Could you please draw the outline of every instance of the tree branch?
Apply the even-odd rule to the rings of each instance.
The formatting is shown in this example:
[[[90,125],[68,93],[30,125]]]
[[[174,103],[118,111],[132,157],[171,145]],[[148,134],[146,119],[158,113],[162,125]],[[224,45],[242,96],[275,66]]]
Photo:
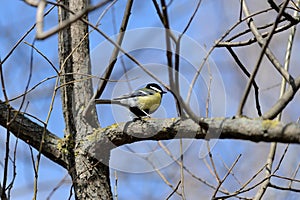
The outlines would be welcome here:
[[[101,7],[107,3],[109,1],[100,2],[93,6],[90,5],[86,7],[87,8],[77,13],[76,15],[72,15],[69,19],[66,20],[61,22],[61,24],[46,31],[43,31],[44,23],[44,10],[47,4],[48,3],[44,0],[40,1],[39,1],[37,8],[36,17],[36,37],[38,40],[42,40],[47,38],[57,33],[78,20],[88,13],[95,10],[100,7]]]
[[[277,101],[268,111],[263,114],[262,118],[265,119],[274,119],[288,104],[290,102],[293,100],[294,96],[299,89],[300,87],[300,77],[297,77],[295,80],[295,87],[290,86],[287,90]]]
[[[262,54],[265,54],[269,60],[280,74],[281,74],[281,76],[285,78],[288,83],[293,86],[294,86],[294,80],[292,76],[284,69],[278,60],[272,52],[268,46],[268,44],[273,36],[281,17],[283,12],[287,5],[286,3],[281,9],[281,11],[277,16],[272,29],[268,36],[268,37],[265,42],[262,36],[259,32],[252,18],[246,20],[250,28],[258,43],[261,47],[262,49],[261,54],[263,56]],[[250,15],[246,2],[243,2],[243,10],[246,17]]]
[[[45,132],[45,141],[42,147],[42,154],[54,162],[60,165],[66,169],[68,162],[65,154],[61,151],[59,147],[62,140],[58,137],[46,129],[42,126],[30,120],[30,119],[19,113],[11,123],[10,126],[10,131],[17,137],[33,147],[38,150],[39,150],[42,137],[44,130]],[[7,121],[6,121],[8,113],[7,106],[0,100],[0,125],[7,128]],[[11,108],[11,120],[17,111]]]
[[[150,140],[163,140],[184,138],[197,139],[236,139],[247,140],[255,142],[269,142],[296,143],[300,144],[300,125],[296,123],[284,124],[277,121],[256,119],[240,118],[233,119],[227,118],[209,118],[202,120],[209,125],[209,130],[202,129],[191,119],[182,120],[178,118],[172,119],[150,119],[139,121],[122,123],[113,125],[109,127],[96,129],[92,134],[85,137],[84,145],[86,150],[94,150],[100,148],[104,141],[110,143],[111,149],[115,147],[139,141]],[[19,113],[11,125],[11,132],[17,137],[38,150],[43,131],[46,131],[46,139],[43,145],[42,154],[48,158],[64,167],[68,166],[66,156],[59,148],[61,139],[28,118]],[[0,126],[7,127],[6,121],[8,112],[4,103],[0,101]],[[12,114],[18,111],[12,110]]]
[[[87,136],[82,143],[85,150],[89,152],[91,157],[95,157],[100,156],[95,153],[103,152],[103,149],[111,148],[111,149],[122,145],[140,141],[151,140],[164,140],[184,138],[197,139],[234,139],[247,140],[255,142],[271,142],[292,143],[296,143],[300,144],[300,125],[297,123],[284,124],[278,121],[273,120],[251,119],[242,117],[234,119],[226,118],[211,118],[203,119],[203,121],[207,123],[209,127],[207,131],[190,119],[183,120],[179,118],[161,119],[149,119],[126,122],[127,123],[114,124],[108,127],[96,129],[93,134]]]

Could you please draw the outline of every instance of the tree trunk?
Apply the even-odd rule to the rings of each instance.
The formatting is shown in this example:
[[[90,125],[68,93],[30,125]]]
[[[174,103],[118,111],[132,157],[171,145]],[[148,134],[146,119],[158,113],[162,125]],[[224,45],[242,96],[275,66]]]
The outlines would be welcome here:
[[[90,159],[80,143],[81,139],[92,132],[94,128],[98,128],[99,124],[96,113],[95,105],[93,104],[89,114],[84,119],[82,112],[92,97],[92,81],[82,74],[90,74],[91,69],[90,64],[88,30],[88,25],[81,21],[77,21],[68,27],[59,32],[59,55],[61,71],[61,94],[64,118],[65,122],[65,138],[67,142],[68,154],[68,169],[72,179],[75,193],[76,199],[112,199],[112,196],[109,179],[109,166],[96,162],[92,159]],[[88,0],[70,0],[68,1],[63,1],[68,8],[75,13],[86,8],[88,4]],[[61,7],[58,7],[59,17],[59,23],[71,16],[70,12]],[[105,152],[101,152],[109,160],[109,149]]]

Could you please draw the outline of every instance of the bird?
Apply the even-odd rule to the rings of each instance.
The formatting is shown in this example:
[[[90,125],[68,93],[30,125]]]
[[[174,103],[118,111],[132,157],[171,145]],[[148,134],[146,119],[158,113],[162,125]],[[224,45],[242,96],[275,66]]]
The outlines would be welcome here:
[[[159,107],[160,106],[163,95],[164,94],[166,93],[158,84],[154,83],[149,83],[143,88],[138,89],[129,94],[124,95],[116,98],[111,99],[113,100],[103,99],[95,99],[95,103],[98,104],[116,104],[127,107],[131,112],[139,118],[146,117],[150,117],[150,114],[154,113]]]

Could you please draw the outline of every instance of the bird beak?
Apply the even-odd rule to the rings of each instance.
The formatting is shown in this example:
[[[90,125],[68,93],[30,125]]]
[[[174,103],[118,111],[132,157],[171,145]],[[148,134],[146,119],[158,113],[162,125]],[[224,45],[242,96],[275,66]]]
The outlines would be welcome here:
[[[168,93],[166,91],[162,91],[162,94]]]

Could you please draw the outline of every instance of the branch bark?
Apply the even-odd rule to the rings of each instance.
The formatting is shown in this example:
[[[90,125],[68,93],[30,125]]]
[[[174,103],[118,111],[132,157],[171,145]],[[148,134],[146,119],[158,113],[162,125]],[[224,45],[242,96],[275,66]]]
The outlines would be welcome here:
[[[233,119],[227,118],[207,118],[203,120],[210,126],[208,130],[203,129],[191,119],[181,120],[180,118],[160,119],[149,119],[141,121],[130,122],[115,124],[108,127],[95,129],[79,141],[84,152],[94,149],[99,149],[99,144],[106,142],[112,144],[109,149],[134,142],[150,140],[163,140],[184,138],[197,139],[234,139],[247,140],[255,142],[269,142],[292,143],[300,144],[300,125],[297,123],[284,124],[275,120],[250,119],[245,117]],[[62,140],[58,137],[44,128],[44,127],[34,122],[22,114],[19,113],[11,125],[11,131],[15,136],[37,149],[39,148],[40,143],[43,131],[46,131],[46,139],[43,145],[42,154],[65,168],[68,162],[64,154],[59,147]],[[7,110],[6,105],[0,101],[0,125],[6,128]],[[16,110],[12,110],[12,113],[16,113]],[[91,157],[98,157],[92,154]]]
[[[61,139],[46,129],[42,126],[34,122],[17,111],[11,108],[11,114],[10,119],[14,118],[14,115],[17,114],[15,118],[10,125],[10,130],[14,135],[28,144],[37,150],[39,150],[43,133],[44,131],[46,136],[45,141],[42,147],[42,154],[54,162],[66,168],[68,164],[67,158],[60,148]],[[0,101],[0,125],[7,128],[7,121],[8,113],[7,106],[4,102]]]
[[[255,142],[271,142],[292,143],[296,143],[300,144],[300,125],[297,123],[284,124],[278,121],[274,120],[251,119],[243,117],[234,119],[226,118],[207,118],[202,120],[208,124],[209,128],[206,130],[202,128],[192,120],[188,119],[183,120],[179,118],[161,119],[154,119],[140,120],[133,122],[129,122],[111,125],[110,127],[96,129],[93,134],[87,136],[82,142],[85,150],[89,152],[90,156],[100,160],[102,159],[99,154],[103,149],[111,149],[122,145],[140,141],[153,140],[164,140],[185,138],[194,139],[234,139],[247,140]]]

